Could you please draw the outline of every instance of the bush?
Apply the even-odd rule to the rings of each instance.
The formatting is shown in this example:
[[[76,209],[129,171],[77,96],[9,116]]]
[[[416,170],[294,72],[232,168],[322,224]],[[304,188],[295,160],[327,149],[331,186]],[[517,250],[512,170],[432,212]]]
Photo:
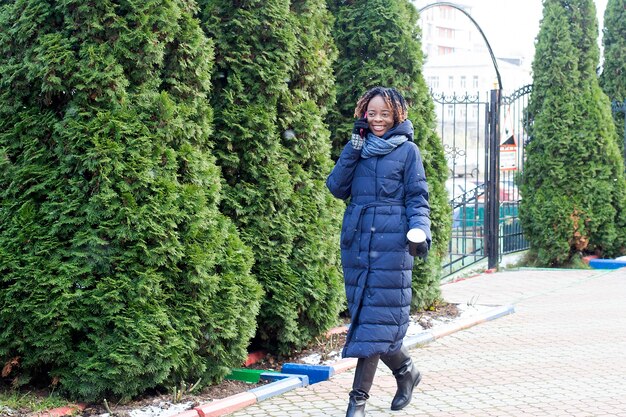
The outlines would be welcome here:
[[[604,15],[604,23],[602,43],[603,43],[604,58],[600,80],[601,87],[608,97],[613,100],[623,104],[626,99],[626,10],[623,0],[608,0]],[[625,116],[626,108],[622,112],[613,113],[616,128],[618,144],[623,155],[624,150],[625,120]]]
[[[347,141],[354,121],[353,114],[357,99],[368,89],[377,85],[393,87],[400,91],[409,103],[409,116],[415,127],[415,142],[420,148],[429,185],[433,242],[427,263],[416,260],[413,279],[413,309],[431,305],[440,298],[439,282],[443,257],[446,253],[451,229],[451,214],[445,187],[447,169],[441,140],[436,135],[434,106],[422,74],[423,57],[419,40],[420,34],[417,23],[418,15],[413,5],[406,0],[380,1],[359,1],[348,4],[342,1],[330,1],[330,8],[335,16],[333,35],[340,55],[335,65],[338,102],[336,108],[329,116],[333,145],[333,154],[337,156]]]
[[[211,98],[216,114],[215,150],[225,178],[225,197],[220,209],[238,225],[244,240],[254,251],[255,261],[253,272],[267,293],[259,317],[258,333],[254,344],[282,353],[301,347],[335,323],[342,300],[338,263],[339,208],[326,191],[323,180],[330,169],[328,133],[322,121],[328,103],[332,102],[330,63],[334,53],[322,21],[326,14],[323,3],[316,1],[244,1],[236,9],[228,1],[208,0],[201,2],[203,20],[207,33],[216,43],[216,69],[213,79],[215,91]]]
[[[107,396],[128,398],[159,385],[202,376],[206,382],[223,377],[228,367],[238,365],[244,358],[259,307],[260,287],[250,276],[251,252],[240,242],[233,224],[219,213],[220,176],[209,147],[211,112],[207,101],[213,50],[184,2],[149,0],[139,3],[5,2],[0,11],[0,304],[0,361],[18,360],[11,375],[16,386],[38,381],[60,385],[70,396],[92,401]]]
[[[534,85],[529,104],[529,129],[532,139],[526,150],[527,158],[521,178],[521,193],[525,196],[520,205],[520,221],[539,264],[559,266],[570,262],[573,257],[583,253],[593,253],[603,256],[612,256],[624,251],[624,238],[618,232],[624,228],[625,188],[622,160],[617,147],[608,99],[601,91],[595,74],[599,53],[596,42],[597,26],[593,2],[581,0],[565,7],[558,1],[544,1],[544,16],[538,37],[533,67]]]

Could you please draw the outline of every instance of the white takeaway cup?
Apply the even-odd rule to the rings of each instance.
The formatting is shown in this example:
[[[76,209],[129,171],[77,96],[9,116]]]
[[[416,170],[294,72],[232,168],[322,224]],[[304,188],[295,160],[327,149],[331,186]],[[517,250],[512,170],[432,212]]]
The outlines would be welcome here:
[[[413,228],[408,231],[407,235],[407,239],[411,242],[416,243],[420,243],[426,241],[426,235],[424,231],[418,228]]]

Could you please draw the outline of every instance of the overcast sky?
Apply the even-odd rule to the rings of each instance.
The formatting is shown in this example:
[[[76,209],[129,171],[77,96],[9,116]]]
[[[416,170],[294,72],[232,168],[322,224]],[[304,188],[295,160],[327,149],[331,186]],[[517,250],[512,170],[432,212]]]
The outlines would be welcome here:
[[[538,33],[540,21],[542,17],[542,0],[466,0],[459,3],[471,5],[472,9],[472,16],[480,26],[497,56],[516,55],[524,55],[528,60],[532,60],[534,53],[534,41]],[[604,11],[608,0],[595,0],[596,7],[598,14],[598,22],[601,30]],[[601,31],[599,31],[599,41],[601,42]]]

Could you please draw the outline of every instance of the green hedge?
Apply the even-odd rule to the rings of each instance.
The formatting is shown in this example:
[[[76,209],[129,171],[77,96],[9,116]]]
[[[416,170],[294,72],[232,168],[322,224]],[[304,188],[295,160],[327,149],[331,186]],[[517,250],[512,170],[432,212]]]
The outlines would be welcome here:
[[[433,242],[427,263],[416,261],[413,279],[413,308],[420,308],[431,305],[440,298],[439,284],[442,260],[446,253],[451,229],[451,214],[445,187],[447,169],[441,140],[436,136],[434,106],[422,74],[423,58],[420,42],[420,30],[417,24],[418,15],[414,6],[407,0],[382,1],[384,0],[346,2],[331,0],[328,5],[335,15],[333,34],[339,53],[335,68],[337,83],[337,109],[330,113],[328,118],[332,134],[333,154],[337,156],[347,141],[354,121],[353,113],[357,99],[369,88],[378,85],[397,88],[409,102],[409,117],[415,126],[415,141],[421,150],[429,186]]]
[[[237,8],[227,1],[206,0],[200,2],[205,30],[216,43],[216,70],[213,77],[215,91],[211,99],[216,115],[214,146],[225,180],[225,197],[220,209],[238,225],[244,240],[254,251],[253,273],[262,284],[266,294],[260,314],[255,344],[284,354],[303,346],[335,323],[342,301],[340,276],[338,272],[337,237],[340,228],[338,207],[325,190],[323,181],[330,168],[328,133],[322,121],[327,107],[332,101],[332,78],[329,67],[334,52],[322,21],[327,15],[322,3],[315,1],[261,0],[240,2]]]
[[[253,335],[261,290],[250,274],[252,255],[239,239],[233,224],[219,213],[220,174],[214,162],[208,140],[211,127],[211,112],[208,101],[213,50],[185,2],[173,0],[111,3],[51,2],[33,1],[5,2],[0,9],[0,332],[0,362],[18,357],[19,363],[9,375],[17,385],[38,381],[58,383],[67,394],[87,401],[110,396],[126,399],[154,387],[202,377],[205,382],[222,378],[230,367],[241,364],[249,339]]]
[[[604,14],[604,24],[602,40],[604,57],[600,79],[600,83],[603,90],[610,99],[622,103],[626,100],[626,10],[623,0],[608,0]],[[618,143],[623,155],[625,127],[625,116],[623,112],[616,112],[613,114],[615,123]]]
[[[564,6],[559,0],[544,1],[544,11],[533,63],[533,88],[528,109],[528,124],[531,140],[526,149],[526,159],[521,180],[521,192],[524,197],[520,206],[520,218],[525,234],[531,245],[531,253],[540,265],[567,265],[578,256],[590,253],[610,257],[624,252],[625,232],[626,185],[623,174],[624,166],[615,139],[616,135],[608,99],[600,89],[595,72],[598,63],[597,26],[593,1],[580,0]]]

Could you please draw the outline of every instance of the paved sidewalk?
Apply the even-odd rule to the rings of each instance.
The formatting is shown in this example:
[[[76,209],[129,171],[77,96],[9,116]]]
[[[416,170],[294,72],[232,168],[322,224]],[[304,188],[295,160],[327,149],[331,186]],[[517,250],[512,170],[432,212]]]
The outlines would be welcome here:
[[[442,286],[444,297],[448,302],[490,305],[515,304],[515,313],[444,337],[420,348],[411,349],[411,354],[423,374],[422,382],[416,389],[412,403],[404,410],[393,412],[388,408],[395,391],[395,379],[381,361],[366,410],[369,417],[398,416],[595,416],[626,416],[626,269],[614,271],[598,270],[544,270],[530,269],[489,274]],[[354,369],[333,376],[330,380],[288,392],[235,412],[232,416],[292,417],[297,416],[345,416],[347,397],[354,373]]]

